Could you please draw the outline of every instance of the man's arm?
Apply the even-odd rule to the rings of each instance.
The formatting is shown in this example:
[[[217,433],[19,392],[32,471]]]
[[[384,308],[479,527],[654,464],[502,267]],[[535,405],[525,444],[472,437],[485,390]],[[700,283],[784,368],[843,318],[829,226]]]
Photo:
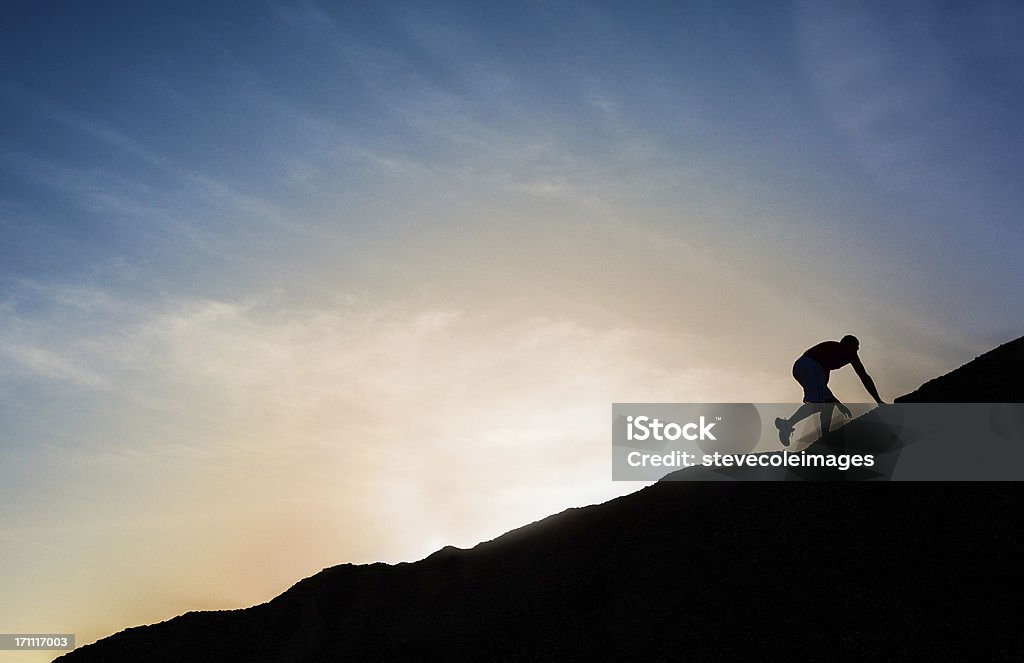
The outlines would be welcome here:
[[[875,385],[872,379],[867,372],[859,358],[857,356],[850,362],[868,392],[878,404],[884,404],[878,393]]]

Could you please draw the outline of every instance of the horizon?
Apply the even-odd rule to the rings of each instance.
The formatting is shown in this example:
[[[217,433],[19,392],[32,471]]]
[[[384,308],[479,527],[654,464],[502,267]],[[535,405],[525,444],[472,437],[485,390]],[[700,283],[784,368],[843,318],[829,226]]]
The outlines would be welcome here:
[[[1009,294],[1024,278],[1021,124],[1024,9],[993,2],[952,9],[922,3],[849,8],[800,1],[769,6],[578,3],[356,7],[310,1],[153,8],[18,5],[10,10],[0,83],[4,125],[0,147],[0,531],[0,632],[75,632],[79,646],[117,631],[194,610],[236,608],[266,601],[301,579],[335,564],[418,560],[446,545],[468,547],[567,508],[604,501],[648,485],[611,481],[608,418],[612,402],[798,402],[791,362],[814,343],[852,333],[885,401],[1021,335],[1024,305]],[[853,404],[868,397],[850,368],[833,373],[832,389]]]

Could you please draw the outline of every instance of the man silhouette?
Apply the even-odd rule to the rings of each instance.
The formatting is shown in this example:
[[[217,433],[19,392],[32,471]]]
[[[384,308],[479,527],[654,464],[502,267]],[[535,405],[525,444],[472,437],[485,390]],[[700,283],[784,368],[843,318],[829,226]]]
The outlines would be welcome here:
[[[825,341],[808,349],[793,365],[793,376],[804,389],[803,405],[788,419],[779,417],[774,420],[781,443],[788,447],[796,423],[817,412],[821,413],[822,435],[829,430],[833,411],[837,407],[846,418],[853,416],[849,408],[837,399],[827,386],[830,371],[840,368],[848,364],[852,365],[867,391],[878,404],[883,404],[872,379],[866,371],[858,355],[859,341],[855,336],[846,335],[839,341]]]

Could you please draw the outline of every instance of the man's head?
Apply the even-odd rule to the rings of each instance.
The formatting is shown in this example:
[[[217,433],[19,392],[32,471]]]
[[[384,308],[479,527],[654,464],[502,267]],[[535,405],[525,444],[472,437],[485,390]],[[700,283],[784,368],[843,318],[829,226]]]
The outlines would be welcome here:
[[[840,341],[840,343],[855,352],[859,350],[860,343],[858,338],[852,335],[845,335]]]

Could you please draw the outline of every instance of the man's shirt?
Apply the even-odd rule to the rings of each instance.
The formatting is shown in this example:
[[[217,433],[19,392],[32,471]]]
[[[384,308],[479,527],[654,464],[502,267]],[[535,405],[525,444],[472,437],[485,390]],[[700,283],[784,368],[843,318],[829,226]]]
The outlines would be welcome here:
[[[853,350],[837,341],[825,341],[808,349],[804,354],[818,363],[827,371],[836,370],[848,364],[852,364],[859,375],[863,370],[863,366],[856,351]]]

